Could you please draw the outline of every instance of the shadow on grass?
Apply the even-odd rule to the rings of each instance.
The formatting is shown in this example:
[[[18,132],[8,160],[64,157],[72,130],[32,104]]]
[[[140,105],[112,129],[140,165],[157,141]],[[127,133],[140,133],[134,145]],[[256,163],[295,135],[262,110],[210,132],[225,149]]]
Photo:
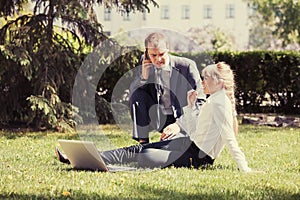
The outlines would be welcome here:
[[[14,132],[2,131],[4,132],[0,132],[0,136],[4,137],[7,139],[16,139],[22,137],[26,137],[36,139],[47,137],[51,136],[51,135],[62,138],[67,139],[78,139],[79,137],[77,133],[66,133],[48,132]]]
[[[83,139],[92,141],[95,140],[95,141],[100,140],[104,138],[115,139],[127,139],[129,136],[125,134],[121,134],[115,133],[106,134],[100,133],[102,134],[92,133],[86,134],[72,133],[68,133],[48,132],[14,132],[2,131],[0,134],[1,137],[5,137],[7,139],[11,139],[11,140],[23,137],[29,137],[27,138],[37,139],[51,136],[52,135],[61,139],[70,139],[78,140]]]
[[[12,194],[0,194],[0,199],[16,199],[20,200],[37,199],[94,199],[117,200],[124,200],[155,199],[173,199],[206,200],[212,200],[219,199],[217,200],[228,199],[264,199],[293,200],[300,199],[300,194],[292,194],[285,191],[279,190],[269,190],[269,188],[264,188],[260,190],[251,192],[251,190],[246,192],[242,193],[238,191],[208,192],[198,193],[194,194],[190,194],[189,191],[183,192],[172,191],[172,190],[150,188],[149,186],[145,185],[141,185],[137,191],[134,187],[132,192],[128,192],[127,194],[132,194],[125,196],[121,194],[111,195],[99,194],[95,192],[92,192],[88,194],[84,193],[80,190],[74,190],[67,194],[48,195],[22,194],[10,193]],[[198,187],[202,187],[200,184]],[[201,190],[198,191],[203,191],[203,189]]]

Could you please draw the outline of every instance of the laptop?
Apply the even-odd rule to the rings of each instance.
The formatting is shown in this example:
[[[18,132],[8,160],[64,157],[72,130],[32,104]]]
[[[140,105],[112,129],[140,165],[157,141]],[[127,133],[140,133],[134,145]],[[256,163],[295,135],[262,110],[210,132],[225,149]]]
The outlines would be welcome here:
[[[101,157],[97,148],[94,143],[90,141],[72,140],[67,140],[59,139],[58,141],[62,148],[62,149],[70,161],[71,166],[75,169],[84,170],[94,170],[106,172],[127,171],[137,170],[133,167],[118,166],[110,165],[106,165]]]

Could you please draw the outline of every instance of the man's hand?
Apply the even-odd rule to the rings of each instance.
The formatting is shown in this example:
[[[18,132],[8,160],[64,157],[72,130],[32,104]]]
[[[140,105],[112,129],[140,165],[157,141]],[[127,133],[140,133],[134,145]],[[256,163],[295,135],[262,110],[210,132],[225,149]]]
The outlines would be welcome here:
[[[146,59],[146,53],[144,53],[144,58],[142,62],[142,78],[146,80],[148,80],[150,68],[152,63],[150,59]]]
[[[187,96],[188,106],[191,108],[193,108],[197,99],[198,92],[195,90],[190,90],[189,92],[188,90]]]
[[[162,140],[170,139],[174,137],[174,136],[180,132],[180,126],[179,128],[178,124],[174,123],[169,125],[163,130],[163,132],[160,138]]]

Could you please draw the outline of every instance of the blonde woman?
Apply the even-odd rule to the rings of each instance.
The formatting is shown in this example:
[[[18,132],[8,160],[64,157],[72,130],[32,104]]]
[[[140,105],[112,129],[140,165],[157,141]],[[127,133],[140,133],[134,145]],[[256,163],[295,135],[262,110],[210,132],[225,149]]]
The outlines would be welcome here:
[[[202,107],[199,113],[192,106],[197,94],[195,90],[188,93],[188,106],[184,110],[184,114],[182,118],[175,123],[166,128],[161,138],[164,140],[177,134],[180,130],[189,133],[190,138],[197,147],[203,151],[210,157],[213,159],[217,158],[223,149],[225,145],[228,147],[230,153],[241,171],[247,172],[251,171],[242,152],[239,147],[235,136],[238,130],[238,125],[236,116],[234,90],[235,91],[234,75],[229,65],[225,64],[224,61],[216,64],[207,66],[202,72],[204,92],[211,95],[210,96]]]
[[[204,78],[203,82],[204,92],[210,95],[200,109],[195,106],[195,102],[197,98],[197,91],[188,91],[188,104],[184,109],[184,115],[174,123],[166,127],[163,131],[160,142],[145,144],[141,144],[109,151],[100,152],[100,154],[106,164],[120,164],[124,163],[137,162],[140,167],[155,168],[159,167],[164,168],[169,166],[180,167],[187,167],[202,168],[213,164],[214,160],[219,156],[226,144],[230,153],[237,164],[239,169],[244,172],[249,172],[252,170],[248,166],[247,162],[243,153],[240,149],[235,136],[237,131],[234,91],[235,87],[233,72],[227,64],[221,62],[216,64],[210,65],[204,68],[202,74]],[[57,157],[61,162],[68,163],[68,159],[56,148]]]

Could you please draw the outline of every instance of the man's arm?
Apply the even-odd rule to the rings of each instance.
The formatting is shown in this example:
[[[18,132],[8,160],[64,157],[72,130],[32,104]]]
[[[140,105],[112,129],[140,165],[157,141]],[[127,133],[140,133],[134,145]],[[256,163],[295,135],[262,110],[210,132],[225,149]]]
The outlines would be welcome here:
[[[206,100],[206,95],[204,93],[202,84],[202,80],[200,74],[200,73],[195,62],[191,60],[189,68],[190,72],[190,76],[188,81],[191,83],[191,82],[195,82],[195,84],[196,88],[194,88],[198,93],[197,99],[199,99],[195,102],[198,103]]]
[[[146,60],[144,60],[144,55],[143,55],[140,60],[139,65],[136,67],[135,72],[135,77],[131,84],[129,89],[131,93],[136,90],[136,89],[141,87],[145,85],[148,81],[150,68],[151,68],[151,63],[150,63]]]

